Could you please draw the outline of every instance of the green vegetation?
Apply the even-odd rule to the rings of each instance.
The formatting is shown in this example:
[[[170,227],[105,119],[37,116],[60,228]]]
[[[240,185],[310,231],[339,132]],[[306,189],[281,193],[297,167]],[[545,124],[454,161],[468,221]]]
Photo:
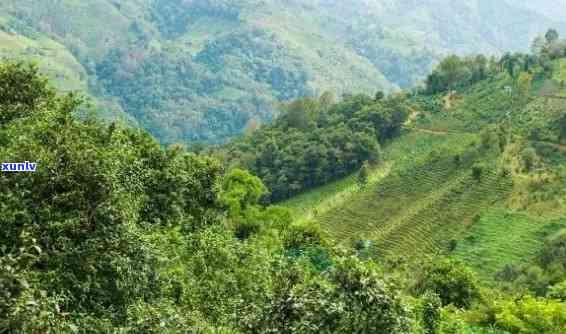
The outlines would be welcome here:
[[[327,93],[318,99],[308,98],[301,99],[283,107],[285,112],[271,125],[260,128],[251,134],[226,146],[222,155],[227,164],[248,169],[261,178],[270,191],[270,200],[277,201],[288,198],[305,190],[345,176],[365,165],[366,172],[370,163],[379,165],[381,158],[380,144],[397,137],[408,113],[405,96],[393,96],[377,101],[365,95],[350,96],[338,103],[333,103]]]
[[[1,156],[3,161],[38,161],[37,173],[19,174],[4,172],[0,175],[0,217],[3,227],[0,237],[0,331],[12,333],[71,333],[81,330],[91,333],[124,332],[140,333],[185,332],[227,333],[248,332],[365,332],[383,329],[390,333],[405,333],[411,324],[409,309],[400,292],[375,263],[364,262],[349,255],[335,253],[313,224],[293,225],[287,211],[275,207],[263,208],[257,204],[265,189],[259,179],[240,169],[224,174],[215,160],[190,154],[177,146],[164,149],[147,134],[113,124],[105,125],[94,120],[79,121],[74,117],[82,101],[73,95],[57,95],[35,67],[6,63],[0,66]]]
[[[522,263],[529,263],[536,254],[542,247],[545,235],[559,227],[566,227],[565,225],[519,213],[510,212],[503,209],[494,209],[477,216],[473,224],[457,245],[453,255],[475,269],[484,280],[493,280],[496,274],[505,269],[509,265],[518,265]]]
[[[107,119],[121,119],[147,130],[163,143],[223,142],[245,131],[251,124],[268,123],[277,115],[276,103],[307,96],[316,96],[325,91],[372,94],[376,89],[389,92],[416,86],[447,52],[465,53],[476,52],[492,54],[505,50],[525,50],[534,31],[556,22],[547,18],[549,6],[556,7],[555,0],[545,0],[536,6],[504,2],[448,1],[410,3],[394,1],[316,1],[202,0],[194,1],[172,0],[102,0],[87,2],[68,0],[5,0],[0,3],[0,57],[21,60],[35,60],[62,90],[79,90],[88,94],[96,105],[99,115]],[[482,79],[485,60],[477,58],[472,80]],[[460,80],[465,73],[460,73],[449,80]],[[553,46],[550,53],[555,54],[561,49]]]
[[[347,248],[354,248],[359,257],[377,260],[393,275],[398,275],[412,283],[408,291],[418,296],[416,320],[426,332],[479,333],[561,333],[566,329],[563,317],[565,296],[564,237],[566,207],[564,187],[564,153],[562,120],[566,114],[563,105],[564,87],[561,83],[565,53],[557,50],[564,44],[551,30],[535,55],[507,54],[499,60],[489,59],[484,72],[477,66],[479,57],[467,58],[449,57],[429,78],[429,87],[406,96],[403,102],[409,112],[401,137],[382,142],[379,164],[351,171],[348,177],[305,192],[283,203],[292,209],[298,220],[316,219],[332,240]],[[469,310],[462,313],[449,311],[454,307]],[[244,142],[253,142],[256,131]],[[285,142],[273,136],[274,144]]]
[[[240,29],[250,22],[249,6],[281,10],[276,17],[289,15],[284,5],[246,1],[101,2],[74,5],[65,19],[55,9],[48,27],[30,22],[12,1],[1,28],[11,42],[42,47],[44,35],[65,36],[58,43],[73,45],[73,54],[89,76],[87,84],[100,98],[114,97],[119,105],[146,127],[175,121],[189,114],[176,112],[178,104],[198,108],[201,102],[219,113],[188,113],[199,123],[154,129],[167,143],[174,138],[215,140],[246,127],[245,136],[222,146],[186,149],[179,145],[163,146],[145,131],[91,117],[83,96],[54,89],[40,71],[46,67],[10,62],[0,62],[0,162],[37,161],[35,173],[0,173],[0,333],[260,333],[563,334],[566,330],[566,179],[563,110],[566,46],[555,29],[533,42],[533,54],[505,54],[501,59],[449,56],[429,76],[425,87],[397,94],[345,95],[337,102],[329,92],[319,96],[310,82],[310,69],[287,48],[292,34],[274,34],[265,29]],[[225,105],[208,99],[212,96],[245,101],[254,87],[263,87],[254,98],[290,100],[279,104],[281,112],[271,125],[261,125],[260,119],[223,114]],[[70,26],[93,18],[79,14],[100,12],[114,19],[115,29],[127,29],[127,36],[116,33],[104,41],[85,39],[86,29],[70,33]],[[213,20],[235,29],[175,50],[179,42]],[[220,129],[187,137],[195,124],[216,124]],[[346,17],[359,12],[342,4],[328,3],[324,10],[343,10]],[[357,33],[351,32],[353,47],[362,49],[383,41],[369,38],[360,47]],[[147,15],[133,23],[129,21],[141,7]],[[174,118],[147,111],[169,109]],[[316,45],[316,38],[299,34],[308,45]],[[368,61],[382,61],[383,54],[372,54]],[[226,129],[225,120],[242,124]],[[401,75],[410,82],[415,71]],[[54,1],[50,10],[68,2]],[[66,53],[59,49],[52,56],[57,58]],[[320,8],[316,2],[306,12]],[[268,205],[282,200],[282,207]],[[129,49],[133,39],[139,48]]]

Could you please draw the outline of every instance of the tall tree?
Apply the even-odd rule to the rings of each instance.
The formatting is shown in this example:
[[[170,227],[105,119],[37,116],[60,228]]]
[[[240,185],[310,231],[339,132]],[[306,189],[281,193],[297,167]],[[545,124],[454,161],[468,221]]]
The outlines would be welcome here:
[[[555,29],[549,29],[545,35],[546,40],[548,44],[552,44],[558,41],[560,37],[558,31]]]

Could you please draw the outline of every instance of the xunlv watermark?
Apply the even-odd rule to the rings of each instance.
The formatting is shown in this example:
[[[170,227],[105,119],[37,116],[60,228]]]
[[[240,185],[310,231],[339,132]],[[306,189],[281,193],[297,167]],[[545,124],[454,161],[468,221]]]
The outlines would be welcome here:
[[[37,163],[33,163],[28,161],[20,163],[7,162],[9,163],[1,163],[0,166],[0,172],[35,172],[37,167]]]

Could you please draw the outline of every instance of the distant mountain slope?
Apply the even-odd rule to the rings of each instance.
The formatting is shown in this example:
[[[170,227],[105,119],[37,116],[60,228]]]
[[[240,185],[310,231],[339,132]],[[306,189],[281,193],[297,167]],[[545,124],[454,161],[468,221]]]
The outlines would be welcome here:
[[[497,52],[523,49],[534,36],[552,26],[565,26],[543,14],[515,1],[468,0],[464,1],[434,0],[292,0],[286,1],[262,0],[96,0],[90,1],[52,0],[3,0],[0,6],[0,55],[24,59],[36,59],[66,89],[87,89],[103,106],[117,114],[127,115],[166,143],[181,141],[221,141],[239,133],[251,123],[271,121],[277,101],[318,94],[328,89],[337,93],[387,91],[415,85],[439,58],[448,53]]]

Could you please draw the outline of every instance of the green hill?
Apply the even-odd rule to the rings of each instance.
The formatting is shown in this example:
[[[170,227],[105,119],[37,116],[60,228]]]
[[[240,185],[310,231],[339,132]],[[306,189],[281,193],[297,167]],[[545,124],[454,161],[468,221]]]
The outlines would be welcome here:
[[[329,93],[281,104],[281,113],[271,125],[250,124],[244,137],[221,146],[201,147],[196,154],[178,145],[165,146],[140,129],[83,117],[82,98],[53,89],[36,66],[14,62],[0,62],[0,310],[0,333],[302,333],[475,334],[564,334],[566,327],[566,116],[565,104],[566,44],[550,29],[540,48],[532,54],[507,54],[500,58],[448,56],[428,75],[423,88],[393,94],[345,95],[338,101]],[[55,44],[49,56],[64,60],[68,55]],[[147,82],[140,80],[135,86],[142,91]],[[279,207],[267,204],[285,199]]]
[[[510,1],[421,1],[417,3],[402,1],[322,1],[197,0],[102,0],[83,2],[64,0],[4,0],[0,5],[0,56],[38,61],[44,70],[56,80],[61,88],[88,91],[109,119],[120,116],[147,129],[164,143],[200,141],[217,142],[240,133],[251,124],[270,122],[275,115],[278,101],[319,94],[327,90],[337,93],[372,93],[377,90],[390,91],[413,86],[427,74],[435,63],[449,52],[498,54],[505,50],[524,50],[534,36],[550,26],[565,27],[563,23]]]
[[[512,265],[528,264],[542,249],[544,239],[566,225],[566,195],[564,191],[566,152],[564,129],[565,108],[562,97],[566,90],[560,83],[565,72],[564,59],[554,60],[551,74],[542,75],[541,68],[523,72],[514,80],[505,72],[453,92],[411,98],[413,115],[406,124],[404,134],[384,146],[383,163],[373,168],[367,187],[355,186],[354,176],[305,193],[282,204],[294,210],[297,219],[315,219],[338,244],[351,245],[363,241],[369,242],[377,257],[413,259],[445,253],[464,261],[473,268],[487,281],[493,280],[497,273]]]

